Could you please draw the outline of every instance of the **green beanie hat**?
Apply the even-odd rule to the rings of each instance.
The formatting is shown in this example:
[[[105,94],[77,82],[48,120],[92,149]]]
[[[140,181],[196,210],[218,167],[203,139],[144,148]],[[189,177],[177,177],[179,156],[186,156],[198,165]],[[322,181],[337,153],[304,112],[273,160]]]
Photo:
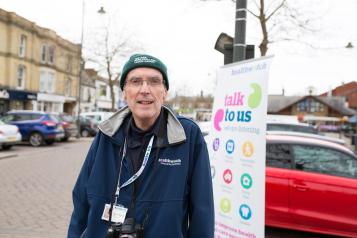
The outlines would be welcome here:
[[[167,69],[166,67],[159,59],[149,55],[145,54],[133,54],[129,59],[124,66],[121,74],[120,81],[120,86],[122,90],[123,90],[126,78],[128,73],[132,70],[136,68],[143,67],[153,68],[159,70],[161,73],[163,77],[164,83],[166,87],[167,91],[169,88],[169,83],[167,75]]]

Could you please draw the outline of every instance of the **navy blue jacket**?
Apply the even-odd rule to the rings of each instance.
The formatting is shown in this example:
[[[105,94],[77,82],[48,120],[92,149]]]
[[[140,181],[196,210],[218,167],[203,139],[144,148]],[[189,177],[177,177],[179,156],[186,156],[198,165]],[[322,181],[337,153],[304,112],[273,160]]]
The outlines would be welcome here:
[[[168,109],[164,107],[168,114],[167,129],[163,145],[159,152],[158,158],[154,161],[157,149],[155,142],[147,165],[140,178],[140,185],[137,197],[135,216],[137,223],[143,223],[145,215],[147,217],[144,229],[144,238],[214,238],[214,214],[213,195],[209,159],[206,145],[201,132],[197,125],[191,120],[176,116]],[[127,107],[115,113],[112,117],[100,124],[98,133],[91,146],[73,190],[73,202],[74,208],[69,227],[68,238],[105,238],[108,227],[108,222],[101,219],[105,204],[110,203],[117,184],[117,179],[121,157],[120,155],[124,142],[124,130],[121,126],[125,118],[131,112]],[[126,207],[130,205],[133,186],[129,185],[120,190],[119,203]],[[130,159],[124,158],[121,176],[121,185],[134,174]],[[153,170],[154,162],[157,167]]]

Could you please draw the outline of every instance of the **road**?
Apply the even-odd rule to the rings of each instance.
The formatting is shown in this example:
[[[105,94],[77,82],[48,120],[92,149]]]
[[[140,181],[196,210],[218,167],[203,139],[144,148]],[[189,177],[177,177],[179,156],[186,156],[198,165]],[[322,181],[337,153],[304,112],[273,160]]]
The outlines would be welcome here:
[[[66,143],[57,143],[51,146],[46,146],[38,148],[34,148],[28,145],[17,146],[9,151],[0,151],[0,238],[65,238],[69,220],[72,210],[71,191],[92,139],[82,139],[73,139]],[[268,228],[266,231],[266,238],[325,238],[330,236],[317,235],[308,233],[294,232],[286,230]]]
[[[66,237],[66,232],[72,208],[71,195],[71,191],[86,153],[90,145],[91,139],[74,139],[66,143],[57,143],[52,146],[48,146],[37,148],[33,148],[27,145],[17,146],[9,151],[0,151],[0,189],[1,193],[0,200],[0,238],[36,238],[49,237],[53,238]]]

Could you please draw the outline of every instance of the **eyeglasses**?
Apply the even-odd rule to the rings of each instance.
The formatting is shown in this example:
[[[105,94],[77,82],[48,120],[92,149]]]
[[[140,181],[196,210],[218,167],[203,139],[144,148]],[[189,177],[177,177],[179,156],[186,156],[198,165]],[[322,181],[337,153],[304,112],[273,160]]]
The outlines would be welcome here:
[[[159,78],[155,77],[151,78],[146,79],[148,80],[144,80],[141,78],[131,78],[126,81],[126,85],[130,86],[131,87],[140,88],[146,81],[147,86],[152,87],[158,87],[162,85],[163,84],[163,80]]]

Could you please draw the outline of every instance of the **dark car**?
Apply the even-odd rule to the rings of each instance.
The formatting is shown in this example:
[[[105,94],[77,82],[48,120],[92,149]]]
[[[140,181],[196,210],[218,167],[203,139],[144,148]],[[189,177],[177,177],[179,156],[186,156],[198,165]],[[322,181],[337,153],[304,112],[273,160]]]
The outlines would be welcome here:
[[[62,126],[64,130],[64,138],[61,139],[61,141],[69,141],[67,140],[71,137],[76,137],[78,133],[78,130],[77,123],[74,117],[65,113],[52,113],[52,114],[59,122]]]
[[[6,113],[1,119],[4,122],[9,124],[16,125],[19,129],[22,136],[22,141],[27,141],[33,146],[39,146],[45,143],[49,145],[54,143],[56,139],[57,140],[61,140],[64,136],[64,131],[62,127],[58,121],[54,116],[49,113],[37,111],[28,111],[25,110],[21,111],[11,111]]]
[[[98,131],[98,125],[93,119],[87,118],[81,116],[80,119],[80,133],[82,137],[84,137],[95,136]]]

